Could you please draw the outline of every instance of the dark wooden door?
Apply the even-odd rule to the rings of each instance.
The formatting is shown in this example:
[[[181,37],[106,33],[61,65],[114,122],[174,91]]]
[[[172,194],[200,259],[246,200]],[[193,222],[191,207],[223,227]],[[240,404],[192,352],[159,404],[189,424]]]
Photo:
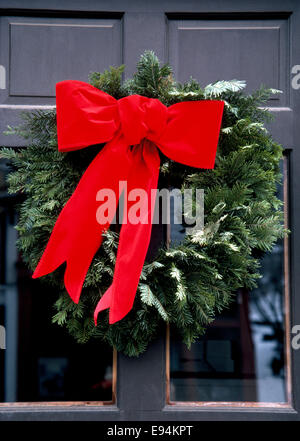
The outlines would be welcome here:
[[[22,141],[1,134],[5,128],[18,122],[20,112],[25,109],[47,108],[55,103],[55,82],[65,79],[77,79],[87,81],[89,72],[103,70],[110,65],[126,64],[125,78],[133,73],[140,54],[147,49],[153,49],[162,61],[168,61],[173,65],[175,76],[179,81],[186,80],[191,75],[204,84],[220,79],[241,79],[247,81],[249,92],[263,84],[284,91],[267,105],[276,117],[276,122],[270,127],[275,139],[283,144],[289,156],[290,166],[289,184],[290,188],[290,226],[293,230],[290,247],[290,282],[291,316],[290,327],[300,322],[300,272],[296,271],[300,256],[300,226],[297,216],[300,206],[300,184],[298,178],[300,171],[300,92],[295,78],[292,86],[292,76],[298,73],[297,67],[300,63],[300,3],[296,0],[259,0],[249,1],[228,0],[221,2],[214,0],[154,0],[150,2],[134,0],[93,1],[41,0],[0,0],[0,75],[0,145],[19,146]],[[292,405],[285,408],[247,408],[226,406],[226,413],[222,406],[209,408],[193,405],[183,408],[166,404],[166,340],[163,334],[140,359],[130,359],[122,355],[118,356],[117,404],[108,407],[86,406],[77,407],[75,416],[71,407],[48,408],[41,406],[26,408],[1,407],[0,419],[44,419],[128,420],[132,419],[179,420],[233,419],[238,420],[281,419],[292,420],[299,419],[300,391],[295,372],[300,369],[300,351],[292,351]]]

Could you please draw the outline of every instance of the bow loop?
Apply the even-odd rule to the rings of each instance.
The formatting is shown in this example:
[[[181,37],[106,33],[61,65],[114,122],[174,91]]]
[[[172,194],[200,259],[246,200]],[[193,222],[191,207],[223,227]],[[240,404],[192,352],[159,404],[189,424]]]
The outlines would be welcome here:
[[[104,92],[99,90],[92,86],[83,82],[74,80],[57,82],[56,89],[57,125],[58,150],[65,152],[80,149],[92,145],[107,142],[113,138],[120,124],[117,106],[117,100]]]

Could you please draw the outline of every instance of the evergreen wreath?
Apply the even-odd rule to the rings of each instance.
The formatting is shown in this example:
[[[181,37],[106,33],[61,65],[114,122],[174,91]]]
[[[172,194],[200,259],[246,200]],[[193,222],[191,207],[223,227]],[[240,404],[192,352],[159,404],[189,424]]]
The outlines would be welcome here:
[[[140,58],[133,78],[122,83],[123,66],[110,68],[103,73],[92,73],[89,78],[91,84],[118,99],[133,94],[138,94],[151,98],[157,98],[167,106],[184,101],[220,99],[225,102],[224,115],[214,170],[199,170],[176,163],[164,157],[161,168],[161,175],[171,185],[205,190],[205,228],[191,235],[187,235],[181,243],[161,247],[152,262],[145,262],[133,308],[125,318],[113,325],[109,325],[107,311],[101,313],[96,328],[93,321],[93,312],[101,294],[111,285],[118,242],[118,231],[106,231],[104,240],[91,265],[85,280],[80,302],[75,305],[65,290],[62,277],[64,268],[60,268],[44,278],[57,292],[53,322],[65,327],[79,343],[85,343],[90,339],[101,339],[128,356],[136,356],[145,351],[150,341],[154,339],[163,323],[170,323],[188,346],[197,339],[220,312],[228,305],[239,287],[254,288],[259,277],[260,259],[263,253],[271,250],[276,241],[284,236],[282,203],[275,194],[281,178],[279,163],[282,156],[282,147],[273,141],[263,124],[272,116],[260,106],[279,90],[262,88],[249,95],[244,94],[245,82],[236,80],[215,82],[203,88],[193,78],[183,84],[174,81],[169,64],[162,65],[152,51],[146,51]],[[1,157],[11,161],[12,167],[8,180],[10,193],[20,192],[26,197],[20,205],[17,229],[19,234],[18,245],[25,262],[32,271],[40,259],[60,211],[73,192],[82,175],[95,155],[95,148],[88,148],[70,153],[59,153],[57,147],[55,110],[25,113],[23,126],[15,128],[9,127],[8,132],[25,138],[29,145],[23,149],[2,148]]]

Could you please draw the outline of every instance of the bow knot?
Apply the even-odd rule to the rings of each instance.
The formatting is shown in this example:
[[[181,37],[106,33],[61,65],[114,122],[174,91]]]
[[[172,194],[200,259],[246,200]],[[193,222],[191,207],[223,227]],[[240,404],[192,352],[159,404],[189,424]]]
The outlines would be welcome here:
[[[95,323],[100,310],[110,308],[109,322],[113,323],[123,318],[132,307],[142,269],[150,240],[154,207],[150,195],[157,186],[160,160],[157,147],[170,159],[189,166],[203,168],[213,168],[221,123],[224,103],[220,101],[203,101],[183,102],[167,107],[158,100],[136,95],[132,95],[118,100],[86,83],[79,81],[62,81],[56,87],[57,126],[58,146],[59,151],[66,152],[101,143],[107,143],[94,159],[82,177],[73,194],[60,213],[46,248],[33,275],[34,278],[50,273],[63,263],[67,262],[64,279],[65,286],[73,301],[78,303],[85,277],[94,256],[102,243],[102,233],[108,229],[115,213],[110,213],[106,222],[98,223],[96,213],[99,207],[99,190],[108,189],[118,196],[120,182],[127,182],[128,193],[134,189],[145,190],[139,202],[145,215],[140,223],[123,223],[121,230],[113,280],[111,285],[101,298],[95,311]],[[134,205],[135,201],[128,201],[128,211]],[[140,148],[130,149],[130,145],[139,145]]]
[[[139,95],[133,95],[123,98],[118,101],[118,106],[122,130],[125,137],[129,144],[134,145],[139,144],[143,138],[146,138],[153,141],[158,140],[166,126],[167,116],[167,107],[162,104],[158,99],[147,98]]]

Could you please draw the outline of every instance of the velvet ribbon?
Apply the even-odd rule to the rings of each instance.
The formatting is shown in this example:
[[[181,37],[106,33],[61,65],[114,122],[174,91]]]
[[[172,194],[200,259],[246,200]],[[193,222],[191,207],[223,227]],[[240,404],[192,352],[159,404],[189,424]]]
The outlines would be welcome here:
[[[208,169],[213,168],[217,147],[224,105],[224,101],[208,100],[183,102],[167,107],[158,100],[136,95],[132,95],[118,100],[88,84],[80,81],[69,80],[57,83],[56,92],[58,151],[66,152],[101,143],[106,143],[85,171],[74,192],[62,210],[57,220],[45,250],[33,274],[33,278],[40,277],[52,272],[66,261],[64,284],[73,302],[78,303],[86,275],[93,258],[102,243],[102,233],[106,231],[113,219],[113,212],[101,225],[95,215],[99,206],[97,196],[99,189],[109,189],[119,196],[119,182],[127,182],[127,191],[143,189],[146,196],[140,198],[139,203],[143,217],[140,223],[123,222],[121,229],[112,284],[100,299],[94,315],[96,325],[99,311],[109,308],[109,324],[122,320],[132,308],[151,235],[153,212],[150,193],[156,189],[159,174],[160,158],[158,149],[170,159],[189,166]],[[127,214],[137,201],[127,201]]]

